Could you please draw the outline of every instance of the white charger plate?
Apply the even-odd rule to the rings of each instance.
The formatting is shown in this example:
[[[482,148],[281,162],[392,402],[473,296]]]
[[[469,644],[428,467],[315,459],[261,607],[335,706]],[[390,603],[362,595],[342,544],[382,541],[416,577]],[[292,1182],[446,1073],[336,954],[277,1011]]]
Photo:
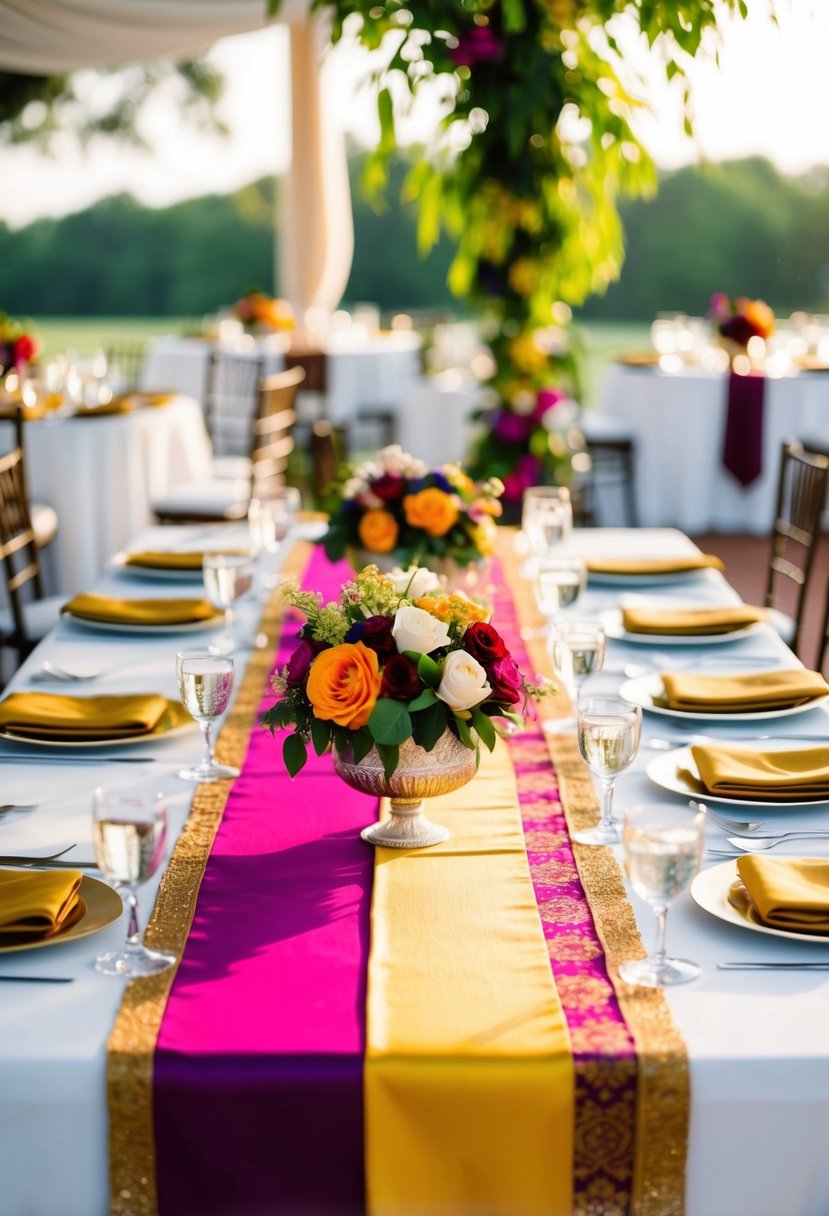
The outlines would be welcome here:
[[[733,906],[728,899],[728,892],[734,881],[739,877],[736,866],[736,860],[729,860],[699,872],[691,884],[690,894],[699,907],[721,920],[740,927],[764,934],[796,941],[818,943],[829,946],[829,934],[818,935],[777,929],[764,924]]]
[[[713,713],[700,711],[688,711],[671,709],[655,704],[653,698],[661,693],[663,689],[661,675],[657,674],[642,676],[627,680],[620,687],[619,696],[649,712],[674,719],[707,721],[722,724],[747,721],[763,721],[792,716],[810,711],[815,708],[826,703],[829,699],[827,695],[814,698],[801,705],[780,709],[746,712]],[[739,671],[739,664],[735,663],[735,669]]]
[[[678,774],[677,769],[681,767],[698,776],[698,771],[690,747],[682,747],[675,750],[662,754],[650,761],[646,768],[647,775],[654,784],[670,792],[712,803],[745,808],[759,808],[765,811],[789,809],[824,805],[829,803],[829,798],[815,798],[787,801],[768,800],[756,801],[748,799],[717,796],[706,791],[702,792]],[[765,750],[767,744],[758,742],[756,746],[758,750]],[[752,743],[741,743],[740,746],[752,747]],[[785,750],[796,750],[789,745]],[[723,746],[729,745],[723,740]],[[804,747],[809,745],[804,740]]]
[[[132,624],[109,622],[96,622],[77,617],[67,611],[64,616],[74,624],[82,628],[95,632],[117,633],[147,636],[200,632],[221,627],[223,618],[219,616],[202,621],[173,624],[152,625],[148,624]]]
[[[674,635],[637,633],[626,630],[623,624],[621,611],[617,609],[610,609],[600,614],[607,636],[627,643],[654,646],[693,646],[727,644],[752,636],[765,628],[765,622],[757,622],[726,633],[703,635]]]
[[[154,581],[196,583],[202,583],[203,577],[201,569],[191,570],[172,570],[168,568],[133,565],[126,562],[126,553],[119,553],[113,558],[112,567],[115,572],[127,576]]]
[[[659,587],[690,583],[700,580],[714,567],[704,567],[690,570],[665,573],[616,573],[587,571],[588,582],[593,585],[633,589],[643,587]]]

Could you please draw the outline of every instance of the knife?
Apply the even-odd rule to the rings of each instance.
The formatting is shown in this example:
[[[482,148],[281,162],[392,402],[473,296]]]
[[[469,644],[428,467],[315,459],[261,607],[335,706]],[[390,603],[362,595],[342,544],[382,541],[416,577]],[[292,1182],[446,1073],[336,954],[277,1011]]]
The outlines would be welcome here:
[[[0,763],[7,760],[18,762],[25,761],[32,764],[51,763],[64,764],[143,763],[156,761],[160,757],[143,755],[139,756],[101,755],[89,756],[42,754],[38,752],[14,753],[0,752]]]
[[[59,868],[80,869],[100,869],[96,861],[86,860],[71,861],[62,859],[51,860],[47,858],[21,855],[0,855],[0,865],[6,865],[14,868],[21,867],[31,867],[47,869]]]
[[[74,977],[59,977],[34,975],[28,976],[20,976],[0,974],[0,982],[44,983],[52,983],[61,984],[74,982]]]
[[[722,962],[717,964],[718,969],[725,970],[758,970],[771,969],[794,970],[829,970],[829,961],[825,962]]]

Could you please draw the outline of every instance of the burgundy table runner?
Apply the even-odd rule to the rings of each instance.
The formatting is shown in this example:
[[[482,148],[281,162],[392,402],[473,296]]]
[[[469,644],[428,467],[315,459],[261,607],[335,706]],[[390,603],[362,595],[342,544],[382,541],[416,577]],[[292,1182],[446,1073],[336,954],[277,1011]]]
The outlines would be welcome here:
[[[761,475],[763,466],[763,426],[765,378],[761,372],[740,375],[729,372],[726,421],[722,461],[725,468],[732,473],[743,486],[747,487]]]

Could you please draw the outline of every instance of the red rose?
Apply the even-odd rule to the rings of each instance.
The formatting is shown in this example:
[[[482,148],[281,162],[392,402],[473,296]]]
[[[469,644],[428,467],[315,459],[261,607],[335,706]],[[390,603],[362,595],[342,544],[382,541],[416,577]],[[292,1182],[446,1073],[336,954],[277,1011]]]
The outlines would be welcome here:
[[[391,617],[380,615],[375,615],[352,624],[345,637],[345,641],[351,643],[361,642],[367,647],[375,651],[381,663],[389,659],[397,654],[397,646],[391,631],[395,620]]]
[[[487,670],[489,681],[492,691],[492,699],[503,704],[516,704],[521,698],[522,676],[514,660],[508,655],[494,662]]]
[[[371,483],[370,488],[373,493],[384,502],[391,502],[401,498],[406,488],[406,481],[399,474],[385,473]]]
[[[418,695],[421,690],[421,683],[415,663],[403,654],[395,654],[386,663],[383,669],[380,691],[380,696],[405,701],[409,701]]]
[[[28,335],[24,334],[17,338],[14,347],[14,364],[18,367],[24,364],[34,356],[36,352],[36,346],[34,340]]]
[[[286,681],[287,685],[293,687],[302,685],[305,681],[313,661],[319,651],[319,647],[312,641],[306,638],[302,638],[288,660],[287,667]]]
[[[497,660],[503,659],[507,654],[505,643],[495,628],[489,624],[482,622],[475,622],[468,627],[463,637],[463,648],[485,667]]]

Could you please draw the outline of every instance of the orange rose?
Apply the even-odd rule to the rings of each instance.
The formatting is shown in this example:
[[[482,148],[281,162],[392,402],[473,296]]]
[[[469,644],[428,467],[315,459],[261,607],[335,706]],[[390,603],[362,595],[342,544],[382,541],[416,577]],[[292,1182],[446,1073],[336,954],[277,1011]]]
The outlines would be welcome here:
[[[380,686],[379,660],[377,654],[361,642],[341,644],[321,652],[312,663],[306,687],[307,695],[318,718],[332,721],[338,725],[355,730],[365,726],[378,698]]]
[[[416,494],[407,496],[402,500],[407,521],[413,527],[421,528],[433,537],[441,537],[451,529],[458,519],[458,509],[452,497],[436,487],[422,490]]]
[[[398,526],[393,516],[387,511],[380,509],[371,509],[364,514],[359,523],[358,532],[361,541],[365,548],[372,552],[381,553],[387,553],[392,551],[396,545],[398,534]]]

